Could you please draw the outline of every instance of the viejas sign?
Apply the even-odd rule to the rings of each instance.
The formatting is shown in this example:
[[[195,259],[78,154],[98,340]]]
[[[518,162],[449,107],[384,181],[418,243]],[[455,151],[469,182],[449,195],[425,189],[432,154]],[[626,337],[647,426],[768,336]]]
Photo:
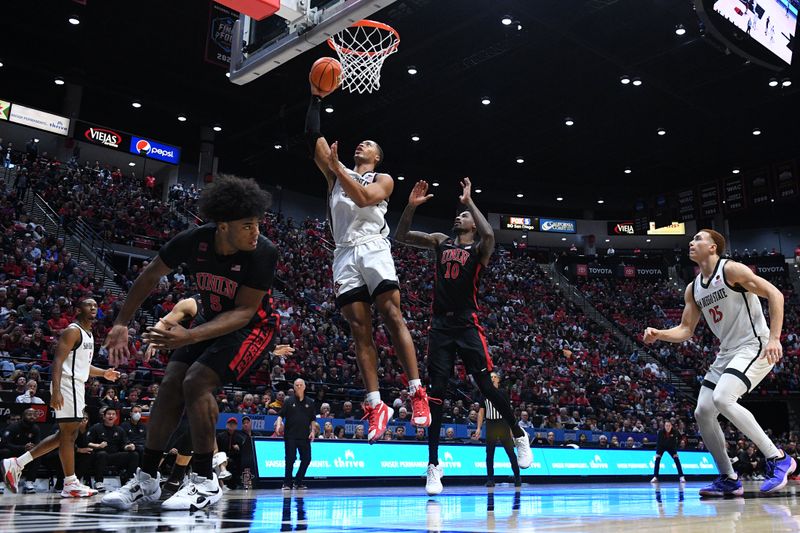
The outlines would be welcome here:
[[[77,122],[74,135],[76,139],[116,150],[126,150],[130,137],[116,130],[79,121]]]

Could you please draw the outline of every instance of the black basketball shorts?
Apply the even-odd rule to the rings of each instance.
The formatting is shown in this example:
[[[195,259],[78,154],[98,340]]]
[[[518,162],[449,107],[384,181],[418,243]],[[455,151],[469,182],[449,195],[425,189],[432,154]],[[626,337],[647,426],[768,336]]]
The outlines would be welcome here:
[[[460,357],[464,364],[467,372],[474,375],[484,372],[490,372],[494,369],[492,362],[483,328],[479,326],[448,328],[430,328],[429,333],[428,356],[427,366],[430,379],[435,376],[448,378],[452,375],[456,356]]]
[[[242,380],[259,364],[261,359],[274,345],[279,332],[280,318],[275,312],[272,317],[253,326],[246,327],[217,338],[182,347],[174,351],[170,360],[184,363],[190,366],[197,362],[201,363],[217,373],[222,383],[231,383]]]

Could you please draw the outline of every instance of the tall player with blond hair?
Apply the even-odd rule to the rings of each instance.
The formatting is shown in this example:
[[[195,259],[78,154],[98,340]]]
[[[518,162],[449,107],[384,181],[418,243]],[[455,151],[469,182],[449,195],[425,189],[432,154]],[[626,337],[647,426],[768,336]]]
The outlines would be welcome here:
[[[692,337],[701,315],[720,342],[719,352],[703,380],[694,414],[703,440],[714,458],[721,475],[716,481],[700,490],[700,495],[714,497],[743,494],[743,487],[727,454],[725,438],[718,419],[720,413],[752,440],[766,458],[766,479],[760,488],[763,493],[777,492],[786,485],[788,477],[796,468],[795,460],[775,446],[749,410],[737,403],[741,397],[754,389],[768,374],[783,355],[780,339],[784,312],[783,294],[771,283],[753,273],[747,266],[722,257],[725,251],[725,239],[719,232],[703,228],[689,242],[689,258],[699,266],[700,272],[685,289],[685,305],[679,326],[664,330],[647,327],[644,332],[644,342],[650,344],[658,340],[680,344]],[[759,297],[768,299],[770,326],[766,321]]]

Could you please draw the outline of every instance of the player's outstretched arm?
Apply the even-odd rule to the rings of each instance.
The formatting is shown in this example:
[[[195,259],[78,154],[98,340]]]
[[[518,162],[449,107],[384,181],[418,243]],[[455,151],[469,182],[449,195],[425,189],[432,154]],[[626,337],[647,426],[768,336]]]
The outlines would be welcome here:
[[[684,297],[685,301],[685,305],[682,315],[681,322],[678,326],[665,330],[661,330],[649,327],[645,329],[643,339],[646,344],[651,344],[658,340],[675,343],[683,342],[692,337],[699,321],[701,314],[699,309],[693,298],[692,282],[686,288]]]
[[[748,267],[743,264],[729,261],[723,266],[725,279],[733,286],[739,286],[750,292],[768,300],[769,311],[770,335],[767,345],[761,354],[762,358],[766,357],[769,363],[774,364],[782,358],[783,352],[780,340],[784,315],[784,297],[781,291],[767,280],[758,276]]]
[[[493,229],[488,221],[475,204],[471,196],[471,180],[466,176],[461,182],[462,189],[462,194],[459,199],[465,205],[472,215],[476,224],[476,228],[481,240],[480,245],[481,262],[484,266],[488,265],[489,260],[494,250],[495,240]]]
[[[410,230],[411,222],[416,208],[426,202],[433,197],[433,194],[427,194],[429,184],[425,181],[418,181],[413,188],[409,196],[409,201],[402,215],[395,232],[395,239],[399,242],[409,245],[421,248],[433,249],[448,237],[441,233],[436,233],[432,234]]]
[[[160,319],[153,327],[159,330],[166,330],[171,328],[188,318],[196,316],[198,310],[197,301],[193,298],[187,298],[179,301],[169,313]],[[157,349],[150,343],[145,351],[144,361],[147,362],[156,353]]]
[[[186,345],[220,337],[246,326],[257,311],[267,291],[241,286],[238,290],[235,302],[235,306],[232,310],[223,312],[207,322],[191,329],[176,325],[168,330],[161,330],[151,326],[143,337],[157,349],[175,349]]]
[[[160,278],[170,273],[172,269],[164,263],[160,256],[156,256],[135,281],[130,290],[116,319],[112,328],[109,332],[105,343],[109,353],[109,364],[116,367],[121,361],[123,356],[128,355],[128,325],[134,314],[157,284]]]
[[[307,111],[305,123],[305,133],[307,141],[314,157],[314,161],[325,177],[330,191],[335,180],[335,175],[331,173],[328,167],[328,162],[330,158],[331,149],[321,132],[321,121],[320,114],[321,102],[324,95],[320,94],[312,84],[311,89],[312,91],[311,100]]]

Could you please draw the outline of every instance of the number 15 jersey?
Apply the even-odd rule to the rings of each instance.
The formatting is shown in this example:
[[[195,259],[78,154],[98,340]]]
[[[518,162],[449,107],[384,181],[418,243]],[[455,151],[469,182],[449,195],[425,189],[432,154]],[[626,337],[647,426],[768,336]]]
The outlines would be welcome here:
[[[720,341],[720,352],[737,349],[750,342],[758,342],[760,338],[769,338],[769,331],[759,297],[740,286],[731,286],[726,279],[724,269],[728,259],[719,259],[717,264],[710,278],[704,282],[701,273],[694,279],[692,288],[695,301],[710,328]]]
[[[432,325],[433,328],[477,326],[476,315],[478,309],[477,296],[480,277],[483,271],[483,265],[479,259],[479,241],[462,246],[455,243],[454,239],[448,238],[436,247],[436,262]]]

